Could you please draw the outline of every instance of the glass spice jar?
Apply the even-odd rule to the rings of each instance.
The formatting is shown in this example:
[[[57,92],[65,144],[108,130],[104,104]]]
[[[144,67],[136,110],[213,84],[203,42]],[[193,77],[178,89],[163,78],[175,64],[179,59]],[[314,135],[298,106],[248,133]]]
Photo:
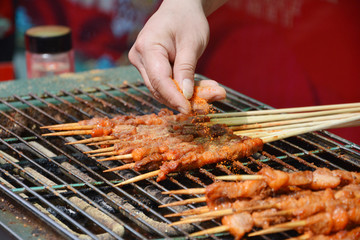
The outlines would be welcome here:
[[[70,28],[64,26],[51,25],[47,26],[39,26],[28,29],[25,34],[26,56],[27,74],[28,78],[36,78],[61,74],[63,73],[74,72],[74,55],[72,47],[71,32]]]

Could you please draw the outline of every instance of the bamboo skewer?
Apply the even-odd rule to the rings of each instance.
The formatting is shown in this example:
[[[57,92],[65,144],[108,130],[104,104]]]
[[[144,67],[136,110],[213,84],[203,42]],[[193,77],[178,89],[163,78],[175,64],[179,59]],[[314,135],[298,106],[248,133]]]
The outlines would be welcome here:
[[[120,152],[116,151],[104,151],[99,153],[88,155],[89,157],[93,157],[108,156],[115,156]],[[122,156],[121,154],[120,156]]]
[[[220,226],[208,229],[193,233],[188,236],[193,237],[204,235],[214,234],[224,232],[229,231],[229,227],[225,225],[222,225]]]
[[[85,139],[73,142],[69,142],[64,145],[82,144],[93,143],[100,141],[116,139],[114,136],[103,136],[101,137],[95,137],[87,139]]]
[[[265,178],[261,175],[226,175],[224,176],[219,176],[214,179],[221,180],[235,181],[248,180],[260,180]]]
[[[192,188],[190,189],[186,189],[174,190],[162,192],[162,194],[174,194],[178,195],[185,194],[205,194],[206,190],[206,188]]]
[[[113,147],[108,147],[106,148],[102,148],[98,149],[85,152],[83,153],[88,154],[98,153],[109,152],[113,151],[116,149]]]
[[[96,160],[100,162],[107,161],[119,160],[132,159],[132,154],[128,154],[124,155],[121,155],[107,158]]]
[[[360,103],[349,103],[345,104],[324,105],[318,106],[301,107],[291,108],[274,109],[266,110],[259,110],[243,112],[227,113],[222,113],[208,114],[207,116],[211,118],[231,117],[242,116],[248,116],[263,115],[272,114],[287,113],[304,112],[317,111],[321,111],[333,109],[340,109],[349,108],[360,107]]]
[[[174,226],[178,225],[187,224],[193,223],[206,221],[211,220],[214,218],[212,217],[207,217],[197,218],[196,217],[189,219],[185,219],[169,224],[169,226]]]
[[[259,129],[270,127],[279,126],[283,126],[301,123],[312,122],[316,122],[328,120],[332,120],[342,118],[351,117],[349,116],[353,116],[357,113],[343,113],[345,114],[340,114],[324,116],[314,117],[296,119],[286,120],[277,121],[261,123],[249,124],[237,126],[231,126],[229,127],[235,131],[238,130]]]
[[[303,128],[292,130],[285,130],[278,134],[262,138],[263,142],[266,143],[286,138],[306,133],[320,130],[327,129],[338,126],[339,125],[357,121],[360,120],[360,115],[356,115],[358,116],[355,116],[343,119],[333,121],[330,123],[326,122],[326,123],[315,125],[317,126]]]
[[[308,221],[304,220],[300,220],[298,221],[290,222],[276,225],[256,232],[250,233],[248,236],[252,237],[255,236],[269,234],[275,233],[282,232],[294,229],[298,227],[302,227],[306,225]]]
[[[268,209],[276,207],[276,204],[269,204],[267,205],[257,206],[240,209],[234,209],[232,208],[219,210],[211,211],[196,215],[192,216],[186,217],[177,222],[172,223],[175,225],[177,225],[185,223],[191,223],[203,221],[206,221],[225,216],[242,212],[247,211],[251,211]]]
[[[73,131],[66,131],[60,132],[48,133],[41,135],[44,136],[62,136],[79,135],[90,135],[92,132],[92,130],[75,130]]]
[[[165,215],[164,217],[174,217],[185,216],[199,214],[205,213],[209,211],[209,208],[206,206],[202,206],[204,207],[200,207],[193,209],[188,210],[178,213],[174,213]]]
[[[207,201],[206,200],[206,197],[201,197],[199,198],[193,198],[179,201],[166,204],[158,206],[160,207],[158,208],[169,207],[182,205],[198,203]]]
[[[121,166],[105,170],[103,171],[106,172],[110,172],[123,170],[130,169],[134,167],[135,163],[128,163],[130,164],[125,164]]]
[[[117,187],[121,186],[135,182],[149,178],[156,176],[157,176],[160,170],[155,170],[157,171],[154,171],[140,175],[136,177],[129,179],[123,182],[119,183],[113,186],[116,187]]]
[[[213,124],[226,124],[229,126],[247,124],[259,123],[264,122],[269,122],[282,120],[289,119],[296,119],[309,117],[322,116],[336,114],[345,113],[356,112],[360,112],[360,107],[356,107],[358,108],[340,109],[332,110],[316,112],[304,113],[299,113],[281,114],[266,116],[250,116],[231,118],[222,118],[212,119],[210,123]]]
[[[95,145],[112,145],[116,143],[122,142],[125,140],[121,139],[112,139],[114,140],[110,140],[95,142],[87,144],[90,146]]]
[[[326,120],[314,122],[309,122],[294,124],[288,125],[284,125],[268,127],[254,129],[244,130],[235,131],[234,134],[241,135],[249,133],[251,134],[255,133],[264,132],[270,132],[274,130],[278,130],[293,129],[303,127],[308,127],[313,126],[317,124],[320,124],[333,121],[335,119],[330,119],[332,120]]]
[[[63,124],[49,125],[40,127],[41,129],[45,129],[46,127],[46,129],[56,127],[61,127],[76,126],[80,126],[80,124],[78,123],[67,123]]]
[[[88,130],[93,129],[97,126],[93,125],[75,125],[73,126],[69,125],[71,126],[55,127],[48,127],[49,130],[68,131],[66,130]]]
[[[281,224],[265,229],[255,232],[248,234],[249,237],[257,236],[267,234],[269,234],[281,232],[292,230],[298,227],[301,227],[306,225],[306,221],[302,220],[301,221],[291,222],[283,224]],[[227,225],[222,225],[220,226],[208,229],[193,233],[188,236],[193,237],[200,236],[204,235],[213,234],[229,231],[230,229]],[[302,240],[309,239],[311,235],[305,234],[293,239],[297,239]]]

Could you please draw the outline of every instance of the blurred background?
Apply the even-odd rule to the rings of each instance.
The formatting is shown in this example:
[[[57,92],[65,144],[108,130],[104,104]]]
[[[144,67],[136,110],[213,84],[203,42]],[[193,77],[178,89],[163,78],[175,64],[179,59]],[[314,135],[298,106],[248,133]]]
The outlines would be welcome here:
[[[360,0],[229,0],[226,4],[208,18],[210,23],[211,35],[208,47],[199,61],[196,72],[202,74],[242,93],[277,108],[356,102],[360,102]],[[105,69],[129,64],[127,53],[145,22],[158,7],[161,1],[155,0],[0,0],[0,81],[6,81],[26,78],[24,35],[25,31],[33,26],[54,24],[69,26],[72,31],[73,47],[75,51],[75,71],[80,72],[95,69]],[[360,127],[332,131],[342,137],[360,144]]]

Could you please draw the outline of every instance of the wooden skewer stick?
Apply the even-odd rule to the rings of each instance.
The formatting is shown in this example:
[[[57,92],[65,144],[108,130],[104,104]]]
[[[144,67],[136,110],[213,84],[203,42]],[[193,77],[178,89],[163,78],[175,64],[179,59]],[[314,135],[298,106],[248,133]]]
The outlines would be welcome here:
[[[81,140],[73,142],[69,142],[65,144],[67,145],[78,144],[84,144],[96,142],[101,141],[115,139],[115,137],[113,136],[104,136],[100,137],[95,137]]]
[[[298,124],[288,125],[273,127],[266,128],[254,129],[242,131],[235,131],[234,134],[239,135],[244,135],[253,137],[257,135],[263,134],[265,136],[266,134],[270,134],[272,132],[278,132],[282,130],[290,130],[288,129],[295,130],[296,128],[311,127],[312,127],[316,125],[328,123],[332,123],[335,119],[330,119],[332,120],[314,122],[302,123]],[[335,127],[339,128],[359,126],[360,125],[360,121],[355,121],[353,122],[340,124]],[[355,116],[359,114],[352,114],[354,115],[349,115],[348,117],[352,116],[356,117]],[[342,118],[344,117],[340,118],[338,119],[344,119]]]
[[[107,161],[119,160],[132,159],[132,154],[128,154],[124,155],[121,155],[107,158],[96,160],[100,162]]]
[[[62,136],[79,135],[90,135],[92,132],[92,130],[75,130],[71,131],[68,131],[58,132],[42,134],[42,136]]]
[[[172,217],[187,216],[192,215],[205,213],[210,211],[209,210],[208,206],[203,206],[201,207],[200,207],[188,210],[178,213],[174,213],[165,215],[164,217]]]
[[[85,152],[83,153],[86,154],[98,153],[107,152],[113,151],[116,149],[113,147],[109,147],[107,148],[102,148],[98,149]]]
[[[174,190],[162,192],[162,194],[178,194],[176,195],[185,194],[205,194],[206,190],[206,188],[192,188],[190,189],[186,189]]]
[[[249,236],[251,237],[261,235],[269,234],[286,231],[291,230],[298,227],[302,227],[306,225],[307,224],[306,220],[300,220],[298,221],[290,222],[276,225],[256,232],[254,232],[248,235]]]
[[[105,170],[102,172],[107,172],[118,171],[122,170],[131,169],[135,166],[135,163],[128,163],[130,164],[125,164],[121,166]]]
[[[80,126],[80,124],[78,123],[67,123],[63,124],[50,125],[39,127],[42,129],[56,127],[60,127],[75,126]]]
[[[270,122],[261,123],[249,124],[237,126],[231,126],[230,128],[234,130],[234,131],[238,130],[259,129],[270,127],[278,126],[282,126],[300,123],[312,122],[316,122],[328,120],[331,120],[353,116],[356,115],[353,113],[348,113],[344,114],[339,114],[326,116],[314,117],[305,118],[297,119],[285,120]]]
[[[222,180],[233,181],[250,180],[259,180],[264,179],[264,176],[260,175],[227,175],[223,176],[219,176],[214,179]]]
[[[297,123],[299,124],[284,125],[269,127],[261,128],[246,130],[235,131],[234,134],[239,134],[239,135],[256,133],[261,132],[268,132],[276,130],[293,129],[303,127],[315,126],[313,125],[329,122],[335,120],[333,119],[330,120],[313,122]]]
[[[203,218],[199,218],[185,219],[169,224],[169,226],[174,226],[178,225],[187,224],[198,222],[201,222],[211,220],[214,218],[212,217],[205,217]]]
[[[213,234],[229,231],[229,227],[225,225],[222,225],[220,226],[208,229],[193,233],[188,236],[193,237],[204,235]]]
[[[211,118],[231,117],[238,116],[247,116],[264,115],[269,114],[290,113],[301,112],[320,111],[334,109],[342,109],[347,108],[360,107],[360,103],[348,103],[346,104],[345,104],[323,105],[319,106],[299,107],[293,108],[273,109],[267,110],[259,110],[243,112],[226,113],[222,113],[208,114],[207,116]]]
[[[309,117],[320,116],[337,114],[344,113],[356,112],[360,112],[360,107],[356,107],[358,108],[340,109],[316,112],[304,113],[281,114],[265,116],[255,116],[227,118],[217,118],[210,121],[210,123],[215,124],[226,124],[230,126],[237,125],[255,123],[276,121],[288,119],[296,119]]]
[[[95,142],[88,144],[89,146],[96,145],[112,145],[116,143],[123,142],[125,141],[122,139],[112,139],[114,140],[109,140],[97,142]]]
[[[242,212],[247,211],[251,211],[267,209],[274,208],[278,206],[275,204],[265,204],[267,205],[262,205],[258,206],[250,207],[239,209],[235,209],[231,208],[212,211],[194,216],[190,216],[182,219],[183,220],[198,218],[216,218],[224,216]]]
[[[177,206],[182,205],[198,203],[207,201],[206,200],[206,197],[201,197],[199,198],[193,198],[180,201],[178,201],[162,205],[159,206],[159,208],[168,207]]]
[[[76,126],[71,126],[55,127],[50,127],[47,129],[52,130],[60,131],[75,130],[89,130],[94,128],[97,126],[89,125],[80,125]]]
[[[291,130],[286,130],[271,136],[266,137],[262,138],[263,142],[266,143],[282,139],[289,137],[298,135],[310,132],[315,131],[326,129],[333,128],[339,125],[354,122],[356,123],[356,121],[360,120],[360,114],[359,114],[355,116],[333,121],[330,123],[319,124],[315,126]]]
[[[117,151],[105,151],[107,152],[102,152],[94,154],[88,155],[90,157],[94,157],[107,156],[111,156],[118,155],[119,152]]]
[[[136,177],[129,179],[123,182],[119,183],[113,186],[116,187],[121,186],[132,183],[139,181],[156,176],[157,176],[160,171],[161,170],[156,170],[154,171],[140,175]]]

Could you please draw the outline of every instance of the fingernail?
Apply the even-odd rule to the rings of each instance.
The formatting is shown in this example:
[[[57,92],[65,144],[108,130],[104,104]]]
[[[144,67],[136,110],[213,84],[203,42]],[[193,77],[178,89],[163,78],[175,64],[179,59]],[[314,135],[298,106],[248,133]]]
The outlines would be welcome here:
[[[194,87],[194,82],[192,80],[188,79],[184,79],[182,85],[183,83],[183,93],[186,99],[190,99],[193,95]]]

